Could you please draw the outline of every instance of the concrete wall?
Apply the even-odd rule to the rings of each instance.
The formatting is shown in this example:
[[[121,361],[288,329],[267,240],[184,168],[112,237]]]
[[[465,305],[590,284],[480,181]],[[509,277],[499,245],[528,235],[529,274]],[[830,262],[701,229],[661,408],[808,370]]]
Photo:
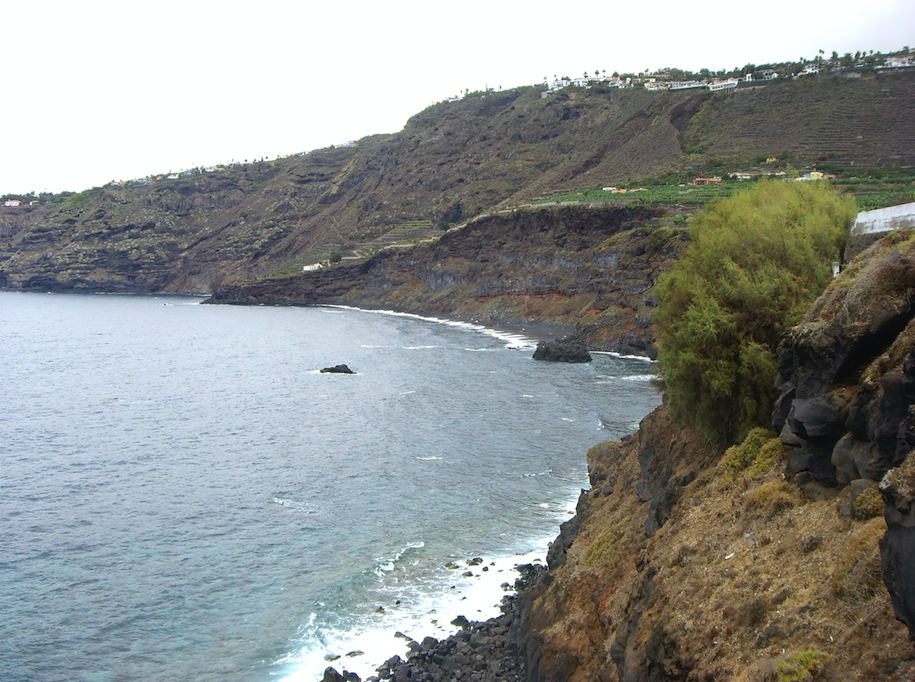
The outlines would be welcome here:
[[[910,229],[915,230],[915,203],[901,205],[859,213],[850,229],[845,254],[845,262],[850,261],[858,254],[880,238],[893,230]]]

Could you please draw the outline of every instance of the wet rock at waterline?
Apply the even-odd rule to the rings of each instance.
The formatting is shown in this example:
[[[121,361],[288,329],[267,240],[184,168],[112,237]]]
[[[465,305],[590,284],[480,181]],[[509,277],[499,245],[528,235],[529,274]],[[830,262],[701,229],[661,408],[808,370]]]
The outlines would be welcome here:
[[[346,364],[339,364],[332,367],[326,367],[320,370],[320,373],[349,374],[355,374],[355,372],[349,368]]]

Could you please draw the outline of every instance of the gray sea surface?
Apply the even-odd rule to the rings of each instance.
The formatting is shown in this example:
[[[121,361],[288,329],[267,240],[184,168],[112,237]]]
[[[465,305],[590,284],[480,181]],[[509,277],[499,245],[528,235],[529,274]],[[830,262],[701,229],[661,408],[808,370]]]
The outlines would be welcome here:
[[[0,293],[0,679],[39,681],[191,680],[221,682],[319,678],[331,658],[364,676],[404,644],[392,634],[445,636],[456,612],[475,620],[493,615],[514,563],[541,555],[587,483],[585,452],[592,444],[629,433],[660,400],[648,384],[654,364],[600,354],[587,366],[533,362],[531,340],[460,324],[347,309],[204,306],[195,298]],[[319,368],[346,362],[356,375],[321,374]],[[484,558],[471,577],[463,576],[471,557]]]

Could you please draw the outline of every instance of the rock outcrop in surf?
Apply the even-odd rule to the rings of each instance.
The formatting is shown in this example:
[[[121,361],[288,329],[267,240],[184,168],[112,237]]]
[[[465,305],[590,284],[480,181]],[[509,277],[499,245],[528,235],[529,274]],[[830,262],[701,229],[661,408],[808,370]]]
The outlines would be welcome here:
[[[592,358],[586,346],[580,339],[574,338],[570,339],[566,338],[550,342],[543,341],[539,342],[533,355],[534,360],[571,363],[586,363],[591,362]]]

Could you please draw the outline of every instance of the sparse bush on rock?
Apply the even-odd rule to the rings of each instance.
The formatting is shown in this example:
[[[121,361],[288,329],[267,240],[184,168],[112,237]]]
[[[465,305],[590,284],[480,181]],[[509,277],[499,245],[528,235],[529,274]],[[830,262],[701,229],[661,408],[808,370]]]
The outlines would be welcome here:
[[[751,492],[747,497],[745,504],[745,511],[748,516],[766,519],[771,519],[786,510],[798,505],[801,501],[792,486],[782,481],[771,481],[762,484]]]
[[[814,649],[810,649],[789,655],[775,665],[776,677],[776,682],[803,682],[817,679],[830,659],[830,655],[825,652]]]
[[[760,476],[771,470],[775,466],[780,463],[785,459],[787,453],[787,449],[781,442],[779,438],[775,437],[769,440],[760,448],[759,452],[754,461],[747,469],[747,474],[752,477]]]
[[[775,465],[784,459],[786,449],[774,432],[768,429],[758,427],[751,430],[742,442],[727,449],[717,468],[719,476],[715,488],[720,491],[732,489],[742,475],[744,480],[762,477],[772,470]]]
[[[774,438],[775,434],[768,430],[761,427],[757,427],[750,431],[741,444],[732,446],[728,449],[721,461],[720,467],[723,471],[721,485],[726,485],[732,482],[736,474],[745,470],[756,462],[764,445]]]
[[[856,497],[852,505],[854,517],[859,520],[865,520],[874,518],[883,514],[884,508],[884,501],[877,487],[873,486],[868,488]]]
[[[831,589],[834,596],[846,603],[852,608],[857,608],[875,596],[882,589],[881,568],[881,559],[878,543],[886,530],[886,524],[883,518],[873,518],[849,537],[846,550],[839,562],[831,579]]]

